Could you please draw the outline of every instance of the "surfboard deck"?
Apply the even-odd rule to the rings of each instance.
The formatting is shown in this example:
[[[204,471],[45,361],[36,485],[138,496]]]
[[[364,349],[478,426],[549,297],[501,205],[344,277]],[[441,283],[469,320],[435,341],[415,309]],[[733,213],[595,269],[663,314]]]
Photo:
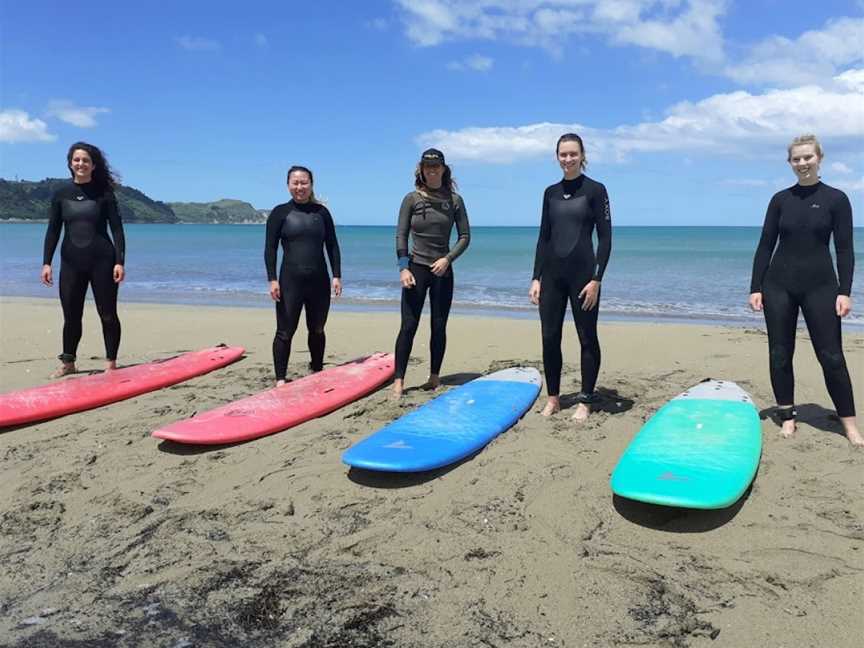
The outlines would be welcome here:
[[[541,380],[539,372],[532,368],[511,368],[487,375],[454,388],[402,417],[349,448],[341,459],[349,466],[371,470],[395,472],[421,472],[452,464],[482,448],[498,435],[516,423],[532,405],[540,391]]]
[[[72,376],[36,387],[0,394],[0,428],[44,420],[109,404],[172,385],[223,367],[238,360],[246,351],[241,347],[230,347],[221,345],[179,355],[164,359],[81,377]]]
[[[622,497],[653,504],[700,509],[719,509],[731,506],[744,494],[755,476],[761,455],[762,438],[758,412],[750,396],[733,381],[709,380],[698,384],[669,401],[648,420],[625,450],[611,476],[610,484],[613,492]]]
[[[333,411],[373,391],[392,378],[395,366],[393,354],[377,353],[300,378],[277,387],[176,422],[152,432],[153,437],[180,443],[202,445],[213,445],[242,442],[276,433]]]

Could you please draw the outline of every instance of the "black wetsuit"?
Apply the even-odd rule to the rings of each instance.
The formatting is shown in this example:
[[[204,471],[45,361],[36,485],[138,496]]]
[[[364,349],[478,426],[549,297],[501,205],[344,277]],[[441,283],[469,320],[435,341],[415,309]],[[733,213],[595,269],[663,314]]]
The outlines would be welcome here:
[[[330,280],[323,252],[325,246],[334,278],[341,278],[341,258],[333,221],[327,207],[317,203],[296,204],[293,200],[272,209],[267,222],[264,256],[268,280],[277,280],[276,268],[277,250],[281,240],[283,257],[278,279],[281,291],[281,300],[275,303],[277,327],[273,342],[273,360],[277,380],[285,380],[292,339],[298,325],[301,310],[304,306],[312,371],[322,370],[326,339],[324,329],[330,307]]]
[[[591,402],[600,368],[601,354],[597,331],[598,303],[590,310],[584,312],[578,295],[589,281],[602,279],[611,251],[611,220],[608,196],[604,185],[580,174],[575,180],[563,180],[547,188],[544,194],[540,231],[536,250],[533,279],[541,281],[540,306],[544,367],[548,395],[559,396],[562,364],[561,343],[563,324],[569,299],[581,347],[582,399]],[[593,248],[592,235],[595,227],[598,235],[598,249],[596,255]]]
[[[814,349],[822,367],[826,385],[838,415],[842,417],[855,416],[855,410],[851,382],[842,349],[840,317],[836,313],[837,294],[850,296],[854,266],[852,214],[849,198],[841,191],[820,182],[811,186],[796,185],[775,194],[769,204],[761,236],[754,259],[750,293],[761,292],[769,342],[769,362],[771,379],[778,405],[794,404],[793,356],[799,308],[803,313]],[[829,241],[833,233],[838,273],[835,273],[829,249]]]
[[[464,202],[459,194],[442,191],[421,193],[414,191],[406,195],[400,208],[396,237],[396,250],[401,269],[407,267],[412,273],[416,283],[412,288],[402,288],[401,303],[401,324],[395,347],[395,378],[404,378],[427,291],[430,298],[431,324],[430,351],[431,355],[430,374],[439,375],[446,347],[446,326],[453,297],[454,281],[452,262],[463,253],[470,243],[470,228]],[[451,262],[444,276],[435,276],[430,267],[441,257],[447,257]],[[451,251],[448,245],[454,224],[459,238]],[[411,257],[408,252],[409,231],[413,244]]]
[[[43,254],[43,264],[50,266],[62,231],[61,260],[59,292],[64,315],[62,362],[74,362],[81,336],[84,303],[88,284],[91,288],[102,325],[107,360],[116,360],[121,336],[121,327],[117,312],[118,285],[113,278],[114,265],[125,265],[125,240],[123,227],[115,196],[111,190],[99,190],[93,183],[77,184],[71,183],[57,190],[52,198]],[[109,224],[113,243],[108,235]]]

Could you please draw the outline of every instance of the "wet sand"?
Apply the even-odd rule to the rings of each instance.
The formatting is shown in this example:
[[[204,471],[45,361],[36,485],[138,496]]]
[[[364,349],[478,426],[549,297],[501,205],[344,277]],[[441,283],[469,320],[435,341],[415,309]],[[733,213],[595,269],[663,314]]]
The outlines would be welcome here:
[[[218,448],[186,448],[150,438],[154,428],[271,386],[272,311],[124,304],[121,366],[223,342],[247,347],[247,358],[222,370],[114,405],[0,433],[0,644],[8,646],[187,646],[394,647],[679,646],[852,647],[864,636],[864,452],[855,452],[842,435],[805,330],[801,332],[795,361],[800,424],[794,439],[780,439],[775,423],[765,419],[761,467],[751,490],[730,510],[699,512],[648,506],[613,498],[607,482],[618,457],[646,419],[668,399],[706,376],[737,381],[763,409],[772,404],[765,333],[757,329],[601,322],[603,408],[582,425],[569,420],[579,379],[578,346],[572,326],[565,330],[564,411],[550,420],[539,416],[543,396],[522,420],[477,455],[447,469],[407,477],[346,470],[339,456],[349,445],[434,396],[418,389],[428,372],[428,316],[421,322],[403,401],[394,404],[384,389],[323,418],[253,442]],[[541,366],[539,323],[524,320],[453,316],[449,325],[443,389],[488,371],[514,365]],[[2,298],[0,302],[0,385],[4,391],[41,384],[56,366],[62,316],[57,301]],[[328,365],[366,353],[391,350],[398,326],[397,314],[333,312],[328,325]],[[102,342],[94,306],[88,302],[78,368],[101,369]],[[844,342],[859,408],[864,401],[864,335],[847,333]],[[289,370],[296,378],[306,372],[305,329],[300,325]]]

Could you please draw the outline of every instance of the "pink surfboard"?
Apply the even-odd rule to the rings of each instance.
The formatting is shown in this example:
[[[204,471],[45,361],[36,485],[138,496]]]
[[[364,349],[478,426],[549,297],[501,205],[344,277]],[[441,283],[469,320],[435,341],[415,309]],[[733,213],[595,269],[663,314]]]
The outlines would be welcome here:
[[[246,351],[241,347],[230,347],[221,345],[164,359],[83,377],[71,377],[36,387],[0,394],[0,427],[4,427],[39,421],[94,408],[160,389],[218,369],[238,360]]]
[[[196,415],[191,418],[176,422],[152,432],[153,437],[181,443],[206,445],[234,443],[254,439],[281,431],[333,411],[373,391],[392,378],[394,371],[394,358],[393,354],[377,353],[292,381],[286,384]]]

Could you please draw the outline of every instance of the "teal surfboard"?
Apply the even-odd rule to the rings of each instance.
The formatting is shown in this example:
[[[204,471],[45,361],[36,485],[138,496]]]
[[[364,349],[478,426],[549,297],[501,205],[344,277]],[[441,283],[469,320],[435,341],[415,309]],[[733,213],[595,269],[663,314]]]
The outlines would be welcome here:
[[[701,509],[721,509],[732,505],[744,494],[756,474],[761,453],[761,426],[757,410],[750,396],[734,382],[707,379],[669,401],[648,420],[624,452],[611,476],[611,487],[614,493],[625,498],[654,504]]]

